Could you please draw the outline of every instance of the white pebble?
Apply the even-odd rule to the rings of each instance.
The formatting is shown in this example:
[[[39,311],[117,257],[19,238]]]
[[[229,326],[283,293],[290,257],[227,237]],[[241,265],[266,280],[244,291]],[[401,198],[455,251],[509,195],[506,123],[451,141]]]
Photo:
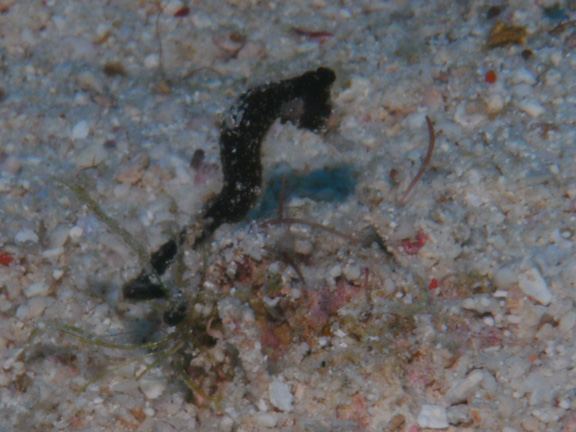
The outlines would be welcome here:
[[[116,179],[121,182],[126,183],[135,184],[141,180],[147,167],[148,167],[150,160],[148,155],[144,153],[140,153],[134,157],[126,164],[121,167],[116,174]]]
[[[276,378],[270,385],[269,390],[269,399],[271,404],[279,410],[288,412],[292,410],[293,396],[291,392],[290,387],[287,383],[281,381]]]
[[[576,323],[576,312],[572,311],[570,311],[561,317],[558,327],[561,333],[565,333],[569,332],[573,328]]]
[[[482,370],[483,377],[481,385],[484,390],[490,395],[494,395],[498,389],[498,382],[494,376],[487,370]]]
[[[42,257],[52,260],[58,259],[64,252],[64,248],[62,247],[59,247],[55,248],[45,249],[42,253]]]
[[[542,277],[539,271],[535,268],[530,268],[519,275],[519,284],[522,291],[527,295],[533,298],[540,303],[547,306],[551,301],[553,297],[545,281]]]
[[[200,10],[191,16],[191,20],[194,27],[202,29],[210,27],[213,25],[212,19],[208,13],[202,10]]]
[[[192,177],[190,174],[190,170],[184,166],[181,165],[176,167],[176,175],[178,180],[180,184],[190,184],[192,181]]]
[[[243,307],[242,310],[241,317],[243,322],[250,323],[255,322],[255,317],[253,309],[249,307]]]
[[[546,109],[538,100],[531,98],[526,98],[518,103],[518,107],[532,118],[537,118],[541,116],[545,113]]]
[[[24,45],[28,46],[32,46],[36,44],[36,39],[34,35],[30,29],[26,28],[24,28],[21,32],[20,37],[21,35],[21,43]]]
[[[484,314],[488,312],[493,312],[497,306],[497,301],[487,294],[480,294],[472,297],[467,298],[462,302],[462,306],[464,309],[476,311],[480,314]]]
[[[77,154],[76,159],[76,165],[80,168],[85,168],[96,167],[105,160],[107,156],[107,152],[103,145],[94,143],[85,147]]]
[[[361,269],[358,265],[353,264],[349,264],[344,267],[343,271],[344,275],[348,281],[355,281],[359,280],[362,274],[362,270]]]
[[[457,383],[447,392],[446,397],[446,402],[451,405],[459,403],[464,402],[471,396],[472,396],[475,390],[478,389],[484,377],[483,371],[479,370],[472,370],[465,379]]]
[[[487,325],[488,326],[493,326],[495,325],[495,321],[493,317],[491,316],[487,316],[482,319],[483,323]]]
[[[247,41],[241,49],[236,56],[238,60],[252,60],[262,58],[266,53],[266,45],[259,41]]]
[[[511,79],[514,84],[525,83],[531,85],[533,85],[537,83],[537,81],[534,75],[524,67],[520,67],[522,68],[517,69],[513,75],[512,75]]]
[[[497,289],[501,291],[506,291],[517,282],[517,277],[515,272],[511,268],[507,267],[503,267],[498,270],[494,273],[493,281]]]
[[[449,423],[453,425],[457,425],[465,423],[470,423],[470,419],[468,406],[461,404],[462,405],[457,405],[447,408],[447,415]]]
[[[89,96],[87,93],[83,92],[77,92],[74,99],[74,105],[81,106],[85,106],[89,104],[90,100]]]
[[[97,34],[98,38],[101,38],[105,36],[110,32],[111,26],[110,24],[106,23],[99,23],[96,29],[96,36]]]
[[[115,198],[123,198],[127,196],[130,192],[131,185],[128,183],[119,183],[114,189],[113,193]]]
[[[342,271],[342,266],[339,264],[337,264],[331,268],[329,272],[329,273],[332,278],[336,278],[340,276],[341,276],[343,269]]]
[[[449,427],[447,416],[446,408],[441,406],[425,404],[422,407],[417,420],[419,426],[423,428],[440,429],[444,429]]]
[[[166,382],[163,380],[155,378],[145,378],[147,377],[141,379],[139,385],[140,389],[148,399],[155,399],[159,397],[164,391],[166,387]]]
[[[74,126],[71,133],[71,138],[75,140],[80,139],[85,139],[88,135],[90,131],[90,127],[87,121],[83,120],[82,120],[77,123]]]
[[[39,239],[38,236],[33,230],[29,229],[23,229],[17,233],[15,237],[15,241],[19,243],[23,243],[29,241],[33,243],[37,243]]]
[[[9,374],[0,374],[0,387],[7,387],[12,381],[8,375]]]
[[[313,243],[308,240],[301,239],[294,241],[294,251],[299,254],[304,255],[309,255],[312,253],[313,247]]]
[[[100,244],[105,247],[118,254],[123,260],[129,261],[133,256],[133,250],[129,247],[117,236],[110,233],[103,233],[99,239]]]
[[[82,228],[78,226],[75,226],[70,229],[69,234],[70,239],[75,242],[79,240],[82,236],[83,234],[83,230]]]
[[[466,128],[472,129],[478,126],[487,120],[487,117],[484,115],[479,113],[467,114],[467,105],[464,100],[456,109],[454,116],[454,121],[458,124]]]
[[[4,162],[2,166],[2,170],[12,175],[16,175],[20,171],[22,166],[21,162],[19,158],[13,155],[9,155]]]
[[[559,84],[562,79],[562,75],[559,71],[555,69],[551,69],[546,73],[545,77],[545,81],[546,85],[551,86],[555,86]]]
[[[101,79],[97,78],[93,73],[88,71],[84,71],[78,75],[78,82],[81,89],[85,91],[91,91],[100,94],[104,92],[104,85]]]
[[[159,55],[155,53],[151,54],[149,54],[144,60],[144,64],[146,68],[152,69],[158,67],[160,62]]]
[[[545,408],[541,409],[536,409],[531,413],[534,417],[545,423],[557,424],[559,419],[562,414],[562,411],[556,408]]]
[[[27,319],[33,319],[38,317],[42,315],[47,306],[45,298],[36,297],[32,299],[28,302],[28,314]]]
[[[59,15],[56,15],[52,16],[52,21],[57,29],[60,31],[64,30],[66,25],[66,20],[61,16]]]
[[[58,248],[64,246],[68,238],[70,227],[68,224],[61,224],[55,228],[51,233],[49,237],[49,244],[50,248]]]
[[[24,293],[28,298],[38,296],[47,296],[50,292],[49,286],[43,282],[35,282],[31,284],[24,290]]]
[[[499,94],[493,94],[488,98],[487,103],[487,109],[489,114],[495,114],[500,112],[504,108],[505,102],[503,97]]]
[[[550,55],[550,60],[555,67],[558,67],[563,59],[566,57],[561,50],[557,49],[553,51],[552,51]]]
[[[408,129],[413,130],[418,130],[426,123],[425,116],[423,113],[414,113],[409,115],[408,115],[405,120],[405,124]]]
[[[55,269],[52,274],[53,278],[57,281],[61,279],[64,274],[64,271],[61,269]]]
[[[346,332],[345,332],[341,329],[337,329],[334,334],[336,335],[334,336],[340,337],[342,338],[347,336]]]
[[[27,305],[26,304],[22,304],[17,308],[16,312],[16,316],[18,319],[23,321],[24,320],[27,318],[29,313],[29,309]]]
[[[97,53],[96,47],[92,42],[85,38],[80,36],[66,36],[59,42],[57,55],[74,61],[93,59]]]
[[[563,283],[566,289],[572,290],[576,289],[576,258],[566,261],[562,267],[562,271],[561,275]]]
[[[259,425],[264,427],[271,428],[276,426],[277,422],[276,417],[270,413],[258,413],[256,416],[256,420]]]

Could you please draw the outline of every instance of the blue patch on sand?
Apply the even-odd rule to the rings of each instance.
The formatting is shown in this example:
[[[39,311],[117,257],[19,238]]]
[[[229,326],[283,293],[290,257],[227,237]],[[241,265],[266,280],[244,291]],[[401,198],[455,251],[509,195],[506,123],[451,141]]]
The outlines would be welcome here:
[[[278,211],[283,179],[285,178],[284,202],[288,202],[291,197],[309,198],[316,201],[333,202],[341,202],[354,193],[357,182],[352,167],[348,165],[343,165],[315,170],[307,173],[296,172],[284,165],[277,168],[273,171],[266,183],[264,193],[255,209],[248,214],[249,219],[257,219],[273,215]]]

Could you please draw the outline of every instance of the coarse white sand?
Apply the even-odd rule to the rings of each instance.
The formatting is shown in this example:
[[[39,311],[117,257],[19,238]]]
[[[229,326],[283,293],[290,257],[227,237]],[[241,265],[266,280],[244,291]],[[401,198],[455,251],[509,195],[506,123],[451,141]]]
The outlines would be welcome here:
[[[576,427],[576,255],[576,97],[575,2],[509,0],[497,17],[491,1],[297,1],[218,0],[207,2],[170,1],[0,0],[0,431],[417,431],[430,428],[451,431],[574,431]],[[334,110],[327,134],[319,135],[277,122],[262,147],[266,174],[279,163],[301,172],[347,163],[358,174],[356,192],[341,203],[294,198],[285,203],[291,215],[372,240],[359,244],[308,225],[268,226],[259,222],[221,226],[203,249],[186,248],[165,283],[196,303],[189,306],[190,320],[171,330],[160,321],[167,302],[136,303],[123,300],[120,287],[144,266],[136,251],[65,185],[78,185],[149,252],[198,218],[206,200],[220,189],[218,134],[223,113],[244,90],[267,81],[292,77],[322,65],[338,73],[332,92]],[[427,115],[439,133],[431,164],[404,206],[399,200],[422,163],[428,146]],[[496,22],[506,23],[518,42],[489,49],[487,39]],[[113,349],[101,343],[136,345],[168,337],[162,349]],[[199,148],[207,155],[200,167],[190,168],[190,159]],[[82,334],[83,341],[63,332]]]

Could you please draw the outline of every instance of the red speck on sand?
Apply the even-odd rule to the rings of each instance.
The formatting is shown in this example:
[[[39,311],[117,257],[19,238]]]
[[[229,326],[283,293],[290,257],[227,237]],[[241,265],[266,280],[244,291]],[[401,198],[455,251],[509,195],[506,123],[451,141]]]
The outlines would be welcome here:
[[[417,254],[422,247],[427,243],[428,237],[423,231],[419,231],[414,238],[408,238],[401,241],[402,248],[404,249],[405,253],[409,255],[413,255]]]
[[[0,264],[5,266],[9,266],[14,260],[14,257],[6,253],[0,253]]]
[[[495,71],[493,70],[489,70],[485,75],[485,81],[488,83],[492,84],[496,82],[497,80],[497,75]]]

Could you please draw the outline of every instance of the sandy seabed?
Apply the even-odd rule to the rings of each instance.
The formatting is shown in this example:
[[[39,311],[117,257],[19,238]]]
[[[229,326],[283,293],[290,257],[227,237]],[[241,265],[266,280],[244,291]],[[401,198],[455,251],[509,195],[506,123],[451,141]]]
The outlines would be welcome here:
[[[575,2],[510,1],[500,8],[488,1],[193,1],[0,1],[0,431],[417,431],[431,429],[454,431],[576,431],[576,310],[576,153],[574,125],[576,114]],[[169,300],[139,303],[123,300],[121,286],[140,272],[148,254],[185,227],[194,227],[207,199],[221,189],[218,132],[224,113],[245,90],[263,83],[292,77],[322,65],[338,74],[332,89],[333,111],[326,134],[318,135],[278,121],[269,132],[261,152],[267,179],[277,168],[297,176],[342,166],[354,173],[355,192],[336,199],[296,193],[284,201],[284,214],[309,223],[265,223],[275,214],[220,227],[202,248],[185,247],[164,281],[189,304],[186,320],[172,329],[161,322]],[[430,166],[404,205],[400,200],[422,163],[428,147],[427,115],[438,134]],[[131,234],[132,244],[123,239],[122,228]]]

